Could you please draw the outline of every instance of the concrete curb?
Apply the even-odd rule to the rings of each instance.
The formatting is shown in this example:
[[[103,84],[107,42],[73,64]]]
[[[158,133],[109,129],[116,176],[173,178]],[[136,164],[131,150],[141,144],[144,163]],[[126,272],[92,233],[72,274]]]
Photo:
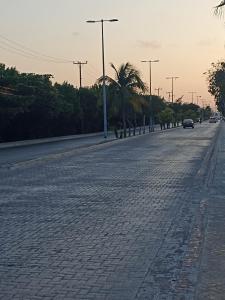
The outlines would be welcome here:
[[[216,134],[215,141],[214,149],[213,149],[208,166],[208,176],[206,176],[205,181],[205,187],[208,188],[209,188],[212,183],[214,179],[214,177],[217,161],[219,146],[220,142],[220,138],[219,137],[221,133],[223,126],[223,124],[220,124]]]
[[[208,187],[213,178],[213,176],[216,164],[216,156],[219,142],[218,138],[222,127],[221,123],[220,123],[213,138],[212,139],[210,144],[206,152],[203,160],[200,167],[195,177],[195,181],[198,183],[195,185],[202,185],[206,188]]]

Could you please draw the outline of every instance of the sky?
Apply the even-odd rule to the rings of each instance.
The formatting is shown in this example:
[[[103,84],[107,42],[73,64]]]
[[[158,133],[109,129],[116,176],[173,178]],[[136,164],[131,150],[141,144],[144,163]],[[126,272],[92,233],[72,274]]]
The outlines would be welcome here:
[[[117,18],[120,22],[110,23],[105,23],[104,29],[105,39],[105,62],[107,75],[114,76],[110,63],[114,63],[117,67],[123,63],[130,62],[141,72],[143,80],[149,84],[149,69],[147,64],[141,63],[141,60],[152,60],[159,59],[160,61],[152,65],[152,89],[161,88],[160,95],[168,98],[167,92],[171,91],[171,81],[165,77],[176,76],[180,77],[175,81],[174,88],[175,98],[183,96],[183,102],[191,102],[192,98],[190,92],[196,92],[193,99],[196,103],[196,95],[200,95],[204,101],[198,104],[214,104],[213,99],[207,91],[206,75],[202,74],[209,69],[212,63],[224,59],[225,51],[225,18],[219,18],[214,15],[213,8],[220,0],[173,0],[169,1],[163,0],[63,0],[0,0],[1,9],[0,28],[0,62],[9,66],[15,66],[19,71],[54,75],[54,81],[61,82],[66,81],[79,87],[79,71],[77,65],[73,65],[72,61],[89,61],[82,69],[83,86],[93,85],[102,74],[101,45],[101,28],[99,23],[91,24],[85,22],[90,19],[95,20]],[[69,61],[64,63],[52,61],[49,56]],[[32,52],[33,56],[27,57],[28,48],[44,55],[40,57],[36,52]],[[20,45],[26,47],[21,51]]]

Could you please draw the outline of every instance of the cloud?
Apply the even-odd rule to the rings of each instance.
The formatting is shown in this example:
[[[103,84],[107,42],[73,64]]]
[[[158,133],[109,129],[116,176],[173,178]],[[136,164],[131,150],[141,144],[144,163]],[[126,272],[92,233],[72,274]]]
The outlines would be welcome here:
[[[145,48],[158,49],[162,47],[161,43],[158,41],[152,40],[154,41],[148,41],[138,40],[137,42],[139,47]]]

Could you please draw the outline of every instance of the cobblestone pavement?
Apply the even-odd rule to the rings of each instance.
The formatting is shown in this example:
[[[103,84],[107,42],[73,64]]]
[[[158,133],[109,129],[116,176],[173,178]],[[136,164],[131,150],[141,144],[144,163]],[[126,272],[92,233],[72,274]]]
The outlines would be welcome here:
[[[201,190],[197,178],[198,171],[202,166],[203,160],[217,129],[217,124],[203,124],[193,129],[178,129],[158,134],[141,136],[78,150],[59,156],[0,169],[0,299],[6,300],[11,299],[113,299],[117,300],[148,299],[195,299],[198,272],[204,239],[205,219],[207,200],[201,196]]]

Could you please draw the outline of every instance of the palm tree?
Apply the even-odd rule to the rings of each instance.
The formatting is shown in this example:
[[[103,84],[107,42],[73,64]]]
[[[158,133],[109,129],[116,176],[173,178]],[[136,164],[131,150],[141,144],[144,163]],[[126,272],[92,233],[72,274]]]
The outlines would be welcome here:
[[[106,75],[106,83],[114,90],[118,100],[117,104],[117,108],[122,116],[122,121],[124,137],[126,137],[126,122],[129,121],[127,118],[128,110],[132,109],[136,113],[144,103],[144,100],[140,97],[140,92],[146,92],[146,85],[142,80],[139,71],[135,69],[135,67],[128,62],[122,65],[117,69],[112,63],[111,66],[115,72],[115,79],[114,79]],[[97,82],[102,83],[103,78],[101,77]]]

